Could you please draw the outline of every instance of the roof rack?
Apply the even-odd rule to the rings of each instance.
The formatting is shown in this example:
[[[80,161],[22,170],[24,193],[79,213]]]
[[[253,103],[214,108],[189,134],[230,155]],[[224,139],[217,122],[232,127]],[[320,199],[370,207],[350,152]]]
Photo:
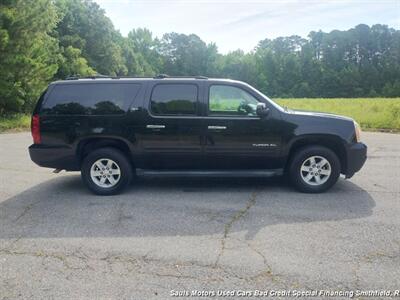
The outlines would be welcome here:
[[[89,76],[82,76],[78,75],[73,75],[66,78],[66,80],[70,80],[89,79],[103,79],[107,78],[111,79],[130,78],[134,79],[135,78],[150,78],[157,79],[174,78],[178,78],[176,79],[183,78],[206,79],[208,79],[208,77],[198,75],[194,76],[170,76],[166,74],[159,74],[153,77],[147,76],[111,76],[100,74],[93,75]]]
[[[155,76],[152,78],[157,79],[174,78],[186,78],[203,79],[208,79],[208,77],[204,76],[197,75],[193,76],[170,76],[166,74],[159,74]]]
[[[112,78],[114,77],[110,76],[99,74],[88,76],[80,76],[78,73],[77,75],[73,75],[66,78],[66,80],[71,80],[86,79],[90,79],[107,78]]]
[[[156,79],[160,79],[169,78],[170,76],[166,74],[158,74],[152,78]]]
[[[106,78],[113,78],[113,76],[109,76],[100,74],[96,74],[98,75],[88,76],[87,76],[83,78],[91,79]]]

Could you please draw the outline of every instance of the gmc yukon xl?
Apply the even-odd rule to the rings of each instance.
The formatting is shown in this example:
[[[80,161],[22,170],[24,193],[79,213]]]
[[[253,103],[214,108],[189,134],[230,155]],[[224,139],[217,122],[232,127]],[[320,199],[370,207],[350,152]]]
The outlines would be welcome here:
[[[360,126],[350,118],[330,114],[298,111],[282,108],[262,93],[245,83],[226,79],[214,79],[203,77],[172,77],[160,75],[153,78],[126,78],[108,77],[72,78],[68,80],[53,82],[41,96],[33,113],[31,126],[33,143],[29,148],[30,158],[40,166],[58,170],[80,171],[85,184],[92,192],[102,195],[116,194],[123,190],[135,176],[262,176],[287,175],[295,188],[302,192],[317,193],[326,191],[335,184],[341,174],[350,179],[362,166],[366,160],[367,147],[360,141]]]

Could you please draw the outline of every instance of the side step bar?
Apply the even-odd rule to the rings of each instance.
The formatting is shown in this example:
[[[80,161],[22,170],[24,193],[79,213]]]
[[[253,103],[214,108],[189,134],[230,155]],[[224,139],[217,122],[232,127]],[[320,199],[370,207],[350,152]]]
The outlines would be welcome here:
[[[179,177],[183,176],[194,177],[264,177],[279,176],[283,174],[283,169],[268,169],[246,170],[241,169],[237,170],[166,170],[144,169],[136,169],[136,173],[138,176],[149,177]]]

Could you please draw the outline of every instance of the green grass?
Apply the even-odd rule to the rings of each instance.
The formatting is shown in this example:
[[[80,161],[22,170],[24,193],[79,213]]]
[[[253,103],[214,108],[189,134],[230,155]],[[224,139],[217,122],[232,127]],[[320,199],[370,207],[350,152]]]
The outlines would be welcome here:
[[[31,116],[30,115],[22,114],[13,114],[15,115],[0,116],[0,132],[19,131],[25,131],[30,129]]]
[[[330,99],[326,98],[317,98],[313,99],[309,98],[298,98],[294,99],[278,99],[274,100],[280,105],[294,109],[314,111],[333,113],[350,117],[356,120],[364,130],[375,130],[400,131],[400,98],[334,98]]]

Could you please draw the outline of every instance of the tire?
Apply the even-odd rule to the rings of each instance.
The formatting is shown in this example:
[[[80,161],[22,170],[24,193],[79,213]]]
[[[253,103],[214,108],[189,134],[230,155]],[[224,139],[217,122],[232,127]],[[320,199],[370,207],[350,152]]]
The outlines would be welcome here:
[[[84,159],[81,168],[81,177],[86,186],[94,193],[98,195],[115,195],[119,193],[131,183],[133,174],[131,163],[122,152],[114,148],[102,148],[89,153]]]
[[[320,146],[306,146],[294,153],[289,166],[289,177],[291,182],[298,191],[306,193],[321,193],[326,191],[336,183],[340,175],[341,165],[340,161],[335,153],[326,147]]]

